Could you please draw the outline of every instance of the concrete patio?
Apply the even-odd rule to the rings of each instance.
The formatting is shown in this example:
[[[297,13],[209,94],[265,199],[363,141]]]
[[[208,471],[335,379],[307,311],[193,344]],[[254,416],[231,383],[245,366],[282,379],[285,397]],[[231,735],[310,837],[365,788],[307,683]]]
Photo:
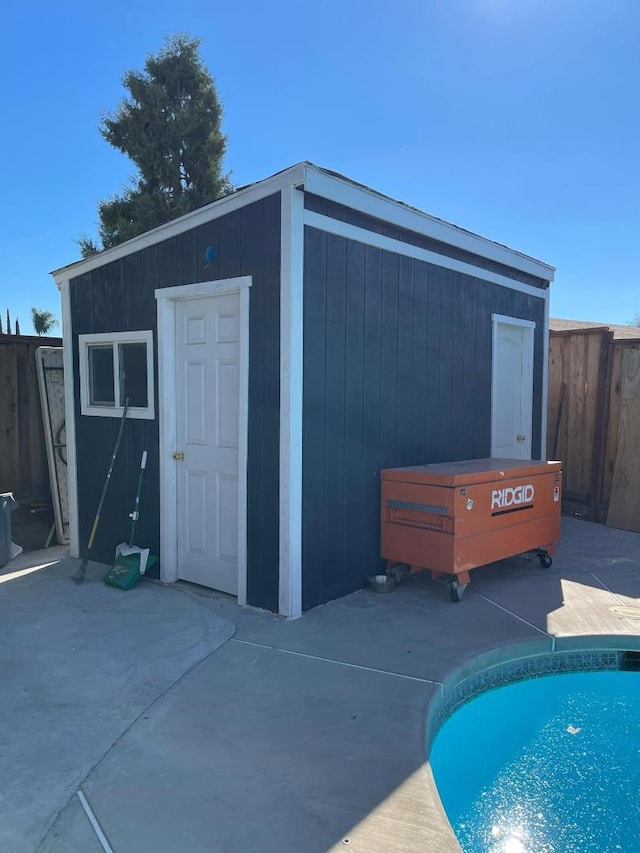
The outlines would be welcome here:
[[[51,551],[21,556],[0,572],[0,605],[5,638],[0,654],[2,727],[0,777],[0,849],[12,851],[150,853],[185,851],[323,851],[346,848],[361,851],[446,851],[459,849],[442,811],[426,757],[425,730],[429,705],[444,681],[485,653],[519,656],[568,646],[640,648],[640,536],[566,518],[561,546],[550,570],[521,558],[476,570],[462,603],[450,604],[447,590],[424,574],[408,578],[389,596],[362,591],[313,611],[294,622],[236,606],[233,599],[182,583],[169,588],[147,581],[125,594],[101,583],[104,568],[93,564],[81,588],[69,582],[77,562]]]

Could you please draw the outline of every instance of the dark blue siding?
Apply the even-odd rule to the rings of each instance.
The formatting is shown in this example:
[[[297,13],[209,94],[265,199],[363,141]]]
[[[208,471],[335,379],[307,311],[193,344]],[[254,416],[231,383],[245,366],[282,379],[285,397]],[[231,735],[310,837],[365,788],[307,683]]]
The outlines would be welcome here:
[[[486,270],[491,271],[524,283],[543,288],[547,286],[547,281],[530,274],[484,257],[401,227],[312,194],[305,193],[305,208],[340,221],[440,254],[462,261]]]
[[[154,291],[159,288],[244,275],[253,275],[250,299],[250,335],[248,470],[248,603],[275,611],[278,606],[279,539],[279,369],[280,195],[276,194],[192,230],[101,267],[71,281],[71,296],[74,354],[80,543],[85,546],[120,423],[114,418],[84,416],[80,414],[77,334],[116,331],[154,330],[155,353],[156,409],[158,404],[157,374],[156,303]],[[146,448],[149,454],[137,539],[158,554],[160,542],[159,515],[159,469],[158,421],[128,419],[117,464],[107,497],[92,557],[111,564],[117,543],[127,538],[129,525],[128,513],[135,489],[141,452]],[[208,245],[216,248],[216,258],[207,264],[204,254]]]
[[[367,575],[379,571],[379,470],[385,467],[489,456],[490,449],[492,312],[536,321],[532,455],[540,453],[544,299],[307,227],[305,231],[303,442],[303,606],[305,610],[361,587]]]

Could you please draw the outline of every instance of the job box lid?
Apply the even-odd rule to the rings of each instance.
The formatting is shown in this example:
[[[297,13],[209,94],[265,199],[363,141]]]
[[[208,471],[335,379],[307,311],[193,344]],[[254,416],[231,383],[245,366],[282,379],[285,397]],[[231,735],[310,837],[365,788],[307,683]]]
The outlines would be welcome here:
[[[525,478],[562,471],[561,461],[539,461],[515,459],[486,458],[480,459],[431,464],[398,468],[382,469],[381,474],[382,480],[457,487],[488,482],[497,482],[508,479]]]

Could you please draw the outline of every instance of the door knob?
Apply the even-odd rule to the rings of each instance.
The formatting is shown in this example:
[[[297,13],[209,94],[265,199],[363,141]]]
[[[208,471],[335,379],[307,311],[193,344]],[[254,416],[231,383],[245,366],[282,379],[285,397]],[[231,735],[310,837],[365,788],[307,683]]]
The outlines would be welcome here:
[[[173,453],[173,459],[177,461],[183,461],[185,455],[183,451],[177,451]]]
[[[518,435],[517,436],[517,441],[521,442],[526,440],[526,436],[521,434],[520,434]]]

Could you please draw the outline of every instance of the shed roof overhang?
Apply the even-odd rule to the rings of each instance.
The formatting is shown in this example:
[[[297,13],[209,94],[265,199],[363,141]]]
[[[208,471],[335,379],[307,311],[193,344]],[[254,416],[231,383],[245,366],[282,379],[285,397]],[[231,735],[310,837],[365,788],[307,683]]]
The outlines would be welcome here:
[[[119,245],[57,269],[51,272],[59,288],[63,281],[80,276],[106,264],[182,233],[290,186],[303,190],[403,228],[535,276],[546,282],[554,281],[555,268],[544,262],[433,216],[407,204],[394,199],[337,173],[306,161],[297,164],[255,183],[243,187],[224,197],[137,236]]]

